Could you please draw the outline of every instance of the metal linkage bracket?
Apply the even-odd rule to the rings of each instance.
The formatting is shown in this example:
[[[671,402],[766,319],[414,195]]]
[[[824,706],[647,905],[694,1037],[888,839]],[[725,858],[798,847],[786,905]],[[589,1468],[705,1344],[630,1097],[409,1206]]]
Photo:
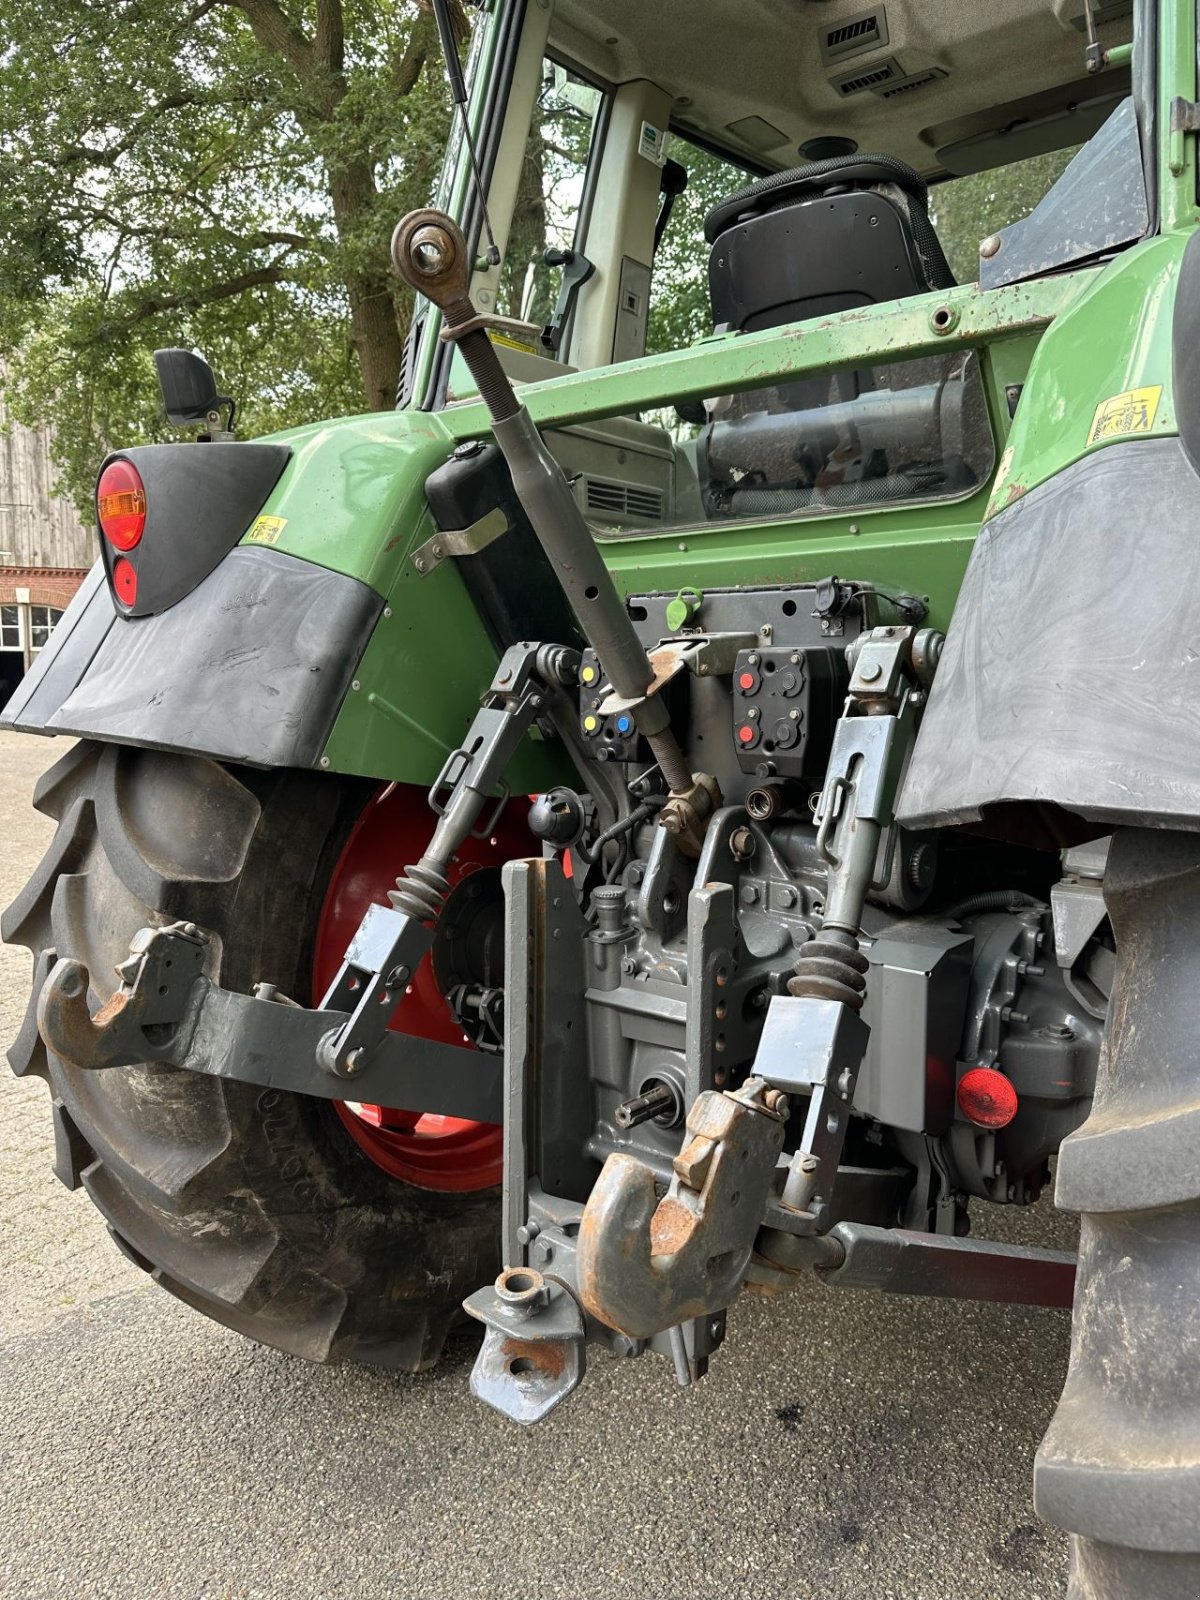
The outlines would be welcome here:
[[[429,804],[441,819],[422,862],[398,881],[392,907],[369,906],[335,980],[321,1002],[321,1010],[351,1012],[347,1020],[320,1042],[320,1065],[338,1077],[356,1077],[386,1037],[391,1019],[419,962],[433,943],[433,926],[446,886],[445,874],[454,855],[488,805],[488,820],[481,831],[486,837],[509,794],[501,776],[555,686],[567,682],[578,669],[578,654],[563,647],[524,643],[506,650],[462,748],[452,753],[429,794]]]
[[[470,815],[461,836],[487,837],[510,793],[501,776],[532,725],[546,711],[550,694],[574,679],[578,672],[579,654],[565,647],[523,643],[510,647],[502,657],[490,687],[484,695],[463,745],[451,753],[429,793],[429,805],[443,820],[438,834],[460,825],[460,818],[470,807]],[[428,854],[446,854],[444,843],[436,834]],[[476,820],[490,797],[495,803],[484,824]]]
[[[509,531],[510,525],[508,518],[500,508],[494,508],[483,517],[466,528],[438,532],[413,552],[410,559],[418,575],[426,578],[448,559],[477,555]]]
[[[471,1393],[515,1422],[527,1425],[538,1422],[580,1384],[585,1368],[583,1313],[563,1284],[549,1281],[531,1267],[509,1267],[500,1274],[493,1285],[479,1290],[463,1302],[465,1311],[485,1326],[485,1337],[470,1378]]]
[[[84,1070],[155,1063],[324,1098],[345,1099],[351,1084],[319,1065],[318,1048],[331,1027],[348,1020],[335,1012],[307,1009],[277,997],[271,985],[259,984],[254,995],[237,994],[215,985],[201,970],[208,941],[192,924],[178,923],[162,929],[143,928],[132,941],[130,958],[117,969],[123,984],[93,1018],[87,1005],[89,974],[82,962],[59,960],[43,985],[37,1007],[38,1029],[51,1052]],[[498,1059],[469,1049],[390,1032],[360,1070],[351,1073],[354,1095],[384,1104],[497,1123],[502,1117],[502,1067]]]
[[[784,1184],[780,1203],[795,1219],[789,1230],[768,1229],[761,1244],[762,1253],[789,1266],[797,1257],[796,1235],[821,1232],[829,1226],[829,1202],[848,1126],[857,1081],[870,1033],[860,1015],[866,963],[859,950],[861,919],[868,892],[887,885],[895,836],[894,809],[900,778],[916,732],[917,715],[940,655],[942,636],[933,630],[887,625],[860,636],[852,651],[852,674],[845,709],[836,728],[826,781],[816,810],[817,848],[829,867],[825,911],[820,934],[800,956],[788,996],[772,999],[753,1071],[784,1092],[810,1091],[805,1129]]]
[[[667,639],[647,653],[654,675],[644,694],[634,697],[623,697],[608,686],[599,709],[602,716],[614,715],[639,705],[647,698],[658,693],[680,673],[687,671],[698,677],[732,675],[738,654],[760,643],[759,635],[752,632],[706,634]]]
[[[804,1132],[785,1187],[784,1202],[796,1216],[789,1233],[818,1232],[825,1220],[848,1124],[858,1075],[871,1031],[860,1015],[837,1000],[781,996],[772,998],[753,1069],[788,1094],[809,1093]]]
[[[652,1169],[625,1153],[610,1154],[588,1200],[578,1236],[577,1265],[579,1292],[585,1309],[603,1323],[635,1339],[648,1338],[688,1320],[723,1309],[736,1295],[746,1270],[783,1141],[787,1099],[769,1090],[762,1080],[751,1078],[734,1093],[704,1092],[687,1115],[687,1140],[673,1164],[674,1174],[666,1197],[658,1202]]]
[[[367,910],[348,947],[337,976],[323,998],[319,1010],[328,1019],[316,1051],[322,1068],[336,1078],[357,1078],[367,1066],[369,1054],[377,1050],[414,971],[432,944],[432,930],[405,912],[374,903]],[[340,1025],[328,1028],[329,1013],[348,1013]]]

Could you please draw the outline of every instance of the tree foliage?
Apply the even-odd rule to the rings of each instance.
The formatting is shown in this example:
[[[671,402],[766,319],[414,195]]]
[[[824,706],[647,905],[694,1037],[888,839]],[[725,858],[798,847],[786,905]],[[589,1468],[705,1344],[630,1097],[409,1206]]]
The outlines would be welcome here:
[[[1079,146],[1070,149],[1032,157],[993,170],[956,179],[935,186],[930,192],[929,211],[956,280],[962,284],[977,281],[979,274],[979,244],[983,238],[1028,215],[1061,174]]]
[[[10,410],[22,422],[53,427],[64,486],[86,508],[96,462],[108,448],[172,437],[162,417],[151,351],[164,343],[196,346],[207,353],[224,387],[242,401],[241,428],[250,435],[324,416],[391,406],[411,309],[409,293],[388,270],[388,238],[398,216],[430,199],[449,132],[449,110],[429,0],[53,0],[5,0],[0,29],[0,349]],[[545,248],[571,244],[600,92],[549,63],[524,157],[497,309],[541,323],[551,316],[560,274],[542,264]],[[711,332],[703,217],[749,174],[698,146],[678,138],[673,149],[690,176],[656,258],[648,344],[650,352],[685,346]],[[1066,164],[1065,152],[937,187],[930,206],[958,278],[975,277],[979,237],[1027,212]],[[463,0],[450,0],[461,42],[468,32]]]
[[[429,200],[448,134],[448,108],[429,0],[53,0],[6,0],[0,37],[0,189],[0,356],[7,361],[11,405],[22,421],[54,424],[66,485],[82,499],[99,455],[108,447],[165,437],[150,354],[160,344],[196,345],[207,352],[226,389],[245,397],[246,431],[392,403],[410,309],[409,294],[388,271],[387,237],[400,214]],[[464,12],[455,0],[455,19],[465,36]]]

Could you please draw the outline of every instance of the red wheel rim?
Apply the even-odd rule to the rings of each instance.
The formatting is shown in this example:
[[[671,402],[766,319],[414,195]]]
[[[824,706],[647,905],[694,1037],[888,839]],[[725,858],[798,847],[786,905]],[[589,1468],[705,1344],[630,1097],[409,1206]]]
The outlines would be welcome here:
[[[355,824],[331,877],[317,929],[313,979],[314,993],[318,999],[335,979],[346,948],[370,902],[383,902],[401,868],[418,860],[432,833],[432,821],[424,792],[414,786],[394,784],[379,791]],[[373,1162],[392,1177],[419,1187],[442,1192],[469,1192],[498,1185],[502,1175],[502,1130],[498,1125],[354,1102],[333,1102],[338,1115],[355,1142]],[[434,978],[428,954],[417,970],[391,1027],[401,1033],[460,1045],[465,1041]],[[466,841],[449,875],[452,886],[474,870],[529,853],[530,841],[526,824],[527,802],[510,802],[490,837]]]

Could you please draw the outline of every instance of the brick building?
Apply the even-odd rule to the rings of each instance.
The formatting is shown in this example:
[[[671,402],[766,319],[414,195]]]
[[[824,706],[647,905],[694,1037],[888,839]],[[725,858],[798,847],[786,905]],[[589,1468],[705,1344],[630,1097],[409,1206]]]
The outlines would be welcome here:
[[[5,703],[86,575],[95,555],[95,534],[82,526],[72,504],[52,495],[54,476],[47,436],[10,422],[0,373],[0,706]]]

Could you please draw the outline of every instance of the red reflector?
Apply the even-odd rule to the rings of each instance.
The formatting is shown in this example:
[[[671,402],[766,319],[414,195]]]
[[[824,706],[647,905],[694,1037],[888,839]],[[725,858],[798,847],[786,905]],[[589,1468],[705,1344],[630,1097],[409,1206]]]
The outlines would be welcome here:
[[[103,533],[112,545],[119,550],[130,550],[140,541],[144,530],[146,517],[146,499],[144,485],[135,467],[129,461],[118,459],[105,467],[98,482],[96,494],[97,519]]]
[[[118,557],[113,566],[112,576],[113,588],[118,598],[124,605],[132,607],[136,600],[137,588],[137,574],[131,563],[123,557]]]
[[[756,736],[756,730],[753,726],[743,725],[738,730],[738,738],[741,743],[745,744],[749,744],[755,740]]]
[[[1019,1104],[1017,1092],[1009,1079],[1000,1071],[987,1067],[976,1067],[967,1071],[958,1084],[957,1101],[959,1109],[965,1118],[980,1128],[998,1129],[1007,1126],[1016,1115]]]
[[[739,677],[739,687],[745,691],[749,691],[753,689],[755,685],[755,675],[749,672],[742,672]]]

